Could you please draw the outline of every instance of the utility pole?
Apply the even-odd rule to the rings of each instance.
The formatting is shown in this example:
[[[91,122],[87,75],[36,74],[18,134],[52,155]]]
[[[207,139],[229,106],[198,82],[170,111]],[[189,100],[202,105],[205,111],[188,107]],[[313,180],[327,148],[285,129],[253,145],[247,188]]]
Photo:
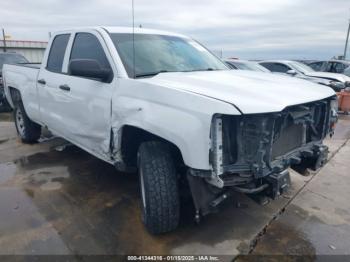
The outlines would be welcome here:
[[[6,52],[7,51],[6,42],[6,38],[4,29],[2,29],[3,39],[3,51]]]
[[[349,18],[349,23],[347,32],[346,43],[345,41],[344,55],[343,59],[346,60],[347,51],[348,47],[349,36],[350,30],[350,20]]]
[[[346,60],[346,59],[348,44],[350,29],[350,20],[349,22],[347,34],[345,45],[344,52],[344,58],[342,59]]]

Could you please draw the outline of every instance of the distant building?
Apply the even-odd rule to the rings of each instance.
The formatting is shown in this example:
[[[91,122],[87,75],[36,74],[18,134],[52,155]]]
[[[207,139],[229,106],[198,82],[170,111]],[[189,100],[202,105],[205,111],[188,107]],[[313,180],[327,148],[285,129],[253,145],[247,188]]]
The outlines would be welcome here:
[[[339,60],[344,60],[344,55],[340,55],[336,56],[333,56],[332,59]]]
[[[30,62],[35,63],[41,62],[44,54],[45,49],[47,45],[47,42],[39,41],[32,41],[10,40],[6,40],[6,51],[9,52],[15,52],[21,54],[27,58]],[[0,40],[0,52],[4,52],[4,44],[3,40]]]

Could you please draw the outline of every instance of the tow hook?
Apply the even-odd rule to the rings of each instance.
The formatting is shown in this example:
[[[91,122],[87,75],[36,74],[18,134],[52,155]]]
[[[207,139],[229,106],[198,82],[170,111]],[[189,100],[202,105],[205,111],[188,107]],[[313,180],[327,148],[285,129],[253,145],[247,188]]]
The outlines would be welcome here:
[[[267,183],[269,183],[270,187],[270,198],[275,199],[287,191],[290,186],[291,183],[289,171],[287,169],[279,173],[275,173],[270,175],[266,178]]]
[[[317,155],[317,159],[314,168],[316,170],[320,168],[327,162],[328,154],[328,147],[324,146],[322,146],[318,148]]]

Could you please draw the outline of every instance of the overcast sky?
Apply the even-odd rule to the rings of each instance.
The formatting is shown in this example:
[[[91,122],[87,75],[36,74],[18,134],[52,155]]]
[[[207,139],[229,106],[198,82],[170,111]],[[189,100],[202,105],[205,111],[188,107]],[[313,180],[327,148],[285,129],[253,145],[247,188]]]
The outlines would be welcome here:
[[[190,1],[180,0],[135,0],[135,24],[150,28],[163,29],[188,35],[203,43],[210,49],[218,53],[221,49],[224,57],[237,57],[247,59],[290,58],[295,59],[326,59],[343,53],[347,27],[350,15],[350,0],[217,0],[194,0]],[[6,29],[6,33],[13,39],[28,40],[48,40],[48,31],[77,26],[102,25],[131,26],[131,0],[5,0],[1,0],[0,13],[0,25]]]

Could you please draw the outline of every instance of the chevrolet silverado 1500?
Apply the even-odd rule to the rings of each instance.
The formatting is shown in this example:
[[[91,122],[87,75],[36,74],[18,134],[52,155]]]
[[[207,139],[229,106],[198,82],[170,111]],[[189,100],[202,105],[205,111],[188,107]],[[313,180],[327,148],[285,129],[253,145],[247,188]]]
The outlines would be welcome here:
[[[5,91],[8,101],[14,109],[16,127],[22,142],[34,143],[41,135],[41,127],[45,127],[74,144],[123,171],[138,170],[143,221],[147,229],[154,234],[170,231],[178,226],[180,212],[179,191],[186,182],[193,200],[197,219],[209,213],[234,190],[246,193],[266,194],[275,199],[288,188],[290,181],[288,169],[291,165],[318,168],[327,160],[327,148],[321,143],[327,134],[332,133],[336,118],[337,101],[333,89],[306,81],[279,75],[228,69],[225,64],[199,43],[183,35],[154,30],[111,27],[97,27],[57,32],[52,36],[41,65],[5,65],[3,71]]]

